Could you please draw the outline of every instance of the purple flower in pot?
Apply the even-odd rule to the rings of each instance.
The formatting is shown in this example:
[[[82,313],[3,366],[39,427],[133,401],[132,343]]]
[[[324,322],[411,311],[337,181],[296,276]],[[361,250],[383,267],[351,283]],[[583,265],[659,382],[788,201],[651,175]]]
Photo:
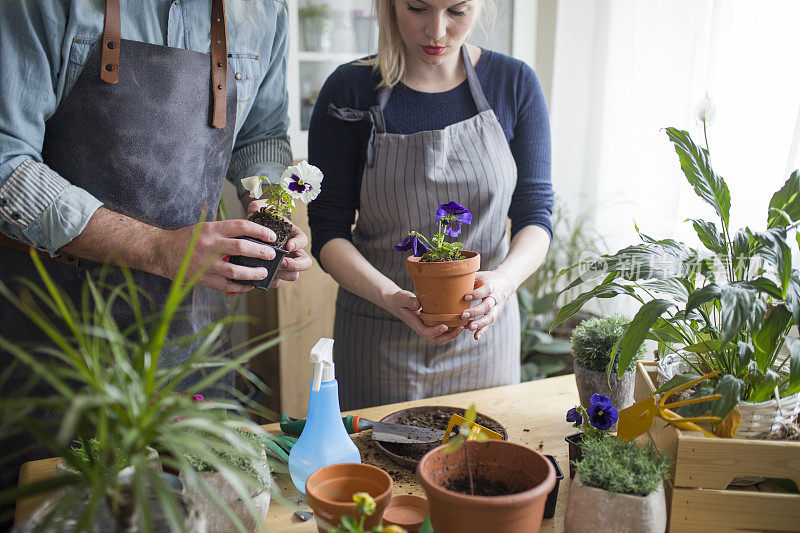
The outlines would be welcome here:
[[[618,410],[612,406],[610,397],[594,393],[590,399],[591,404],[587,412],[588,419],[591,425],[600,430],[604,431],[610,428],[618,419]]]
[[[471,224],[472,219],[472,215],[469,209],[460,205],[453,201],[448,203],[440,205],[437,211],[437,220],[441,226],[444,221],[444,232],[448,235],[455,238],[459,236],[461,232],[461,224]]]
[[[413,250],[414,256],[419,257],[423,257],[421,256],[431,248],[423,242],[418,235],[413,234],[407,236],[404,240],[394,246],[394,249],[398,251],[404,251]]]
[[[462,243],[445,241],[445,236],[458,237],[461,233],[461,224],[471,224],[472,215],[469,209],[453,201],[439,205],[436,214],[438,230],[429,240],[417,231],[409,231],[408,236],[402,241],[394,246],[395,250],[400,251],[413,250],[416,257],[421,257],[423,261],[434,262],[455,261],[466,257],[461,253]]]

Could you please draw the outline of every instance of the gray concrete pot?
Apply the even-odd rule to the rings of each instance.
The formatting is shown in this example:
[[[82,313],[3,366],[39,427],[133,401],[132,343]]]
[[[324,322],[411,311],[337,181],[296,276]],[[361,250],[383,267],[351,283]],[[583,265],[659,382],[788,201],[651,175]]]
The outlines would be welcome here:
[[[667,522],[666,500],[662,483],[659,489],[644,497],[615,493],[601,489],[584,485],[581,481],[580,474],[576,475],[570,486],[564,526],[567,533],[664,533]]]
[[[574,362],[574,372],[581,405],[588,410],[591,404],[590,399],[593,393],[605,395],[611,398],[612,405],[619,411],[633,404],[635,375],[634,371],[630,370],[624,374],[621,380],[617,380],[615,375],[611,377],[611,388],[609,388],[608,379],[605,372],[593,371],[587,369]]]

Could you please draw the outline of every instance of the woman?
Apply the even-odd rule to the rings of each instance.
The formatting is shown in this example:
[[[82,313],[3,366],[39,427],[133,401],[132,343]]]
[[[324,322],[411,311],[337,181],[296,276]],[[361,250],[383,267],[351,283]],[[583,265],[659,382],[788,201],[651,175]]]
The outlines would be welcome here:
[[[519,382],[520,331],[515,289],[541,265],[551,237],[550,135],[545,101],[535,73],[521,61],[465,43],[487,0],[375,0],[379,26],[379,45],[377,57],[340,66],[323,85],[313,113],[309,133],[309,161],[324,170],[326,187],[309,208],[313,254],[340,285],[334,331],[337,374],[343,410]],[[404,265],[406,255],[392,249],[412,229],[432,234],[437,206],[451,200],[471,209],[473,224],[463,227],[459,242],[482,255],[482,270],[476,274],[475,289],[464,297],[474,305],[462,315],[469,320],[467,327],[426,326],[419,317],[420,305]],[[506,237],[507,218],[511,219],[511,247]]]

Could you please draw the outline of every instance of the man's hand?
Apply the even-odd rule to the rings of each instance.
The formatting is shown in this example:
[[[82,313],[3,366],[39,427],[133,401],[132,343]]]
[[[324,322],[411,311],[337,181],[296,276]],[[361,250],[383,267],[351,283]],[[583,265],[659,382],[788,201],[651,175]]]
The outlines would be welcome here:
[[[236,265],[223,260],[224,255],[241,255],[269,260],[275,257],[273,248],[235,237],[248,236],[267,242],[273,242],[276,237],[273,231],[259,224],[241,219],[233,219],[224,221],[209,222],[203,223],[189,266],[187,278],[206,267],[198,281],[198,285],[228,292],[246,292],[253,289],[253,285],[245,285],[231,280],[262,280],[269,274],[265,268],[253,268]],[[163,230],[156,237],[154,247],[156,258],[151,272],[173,280],[194,234],[197,224],[173,231]]]

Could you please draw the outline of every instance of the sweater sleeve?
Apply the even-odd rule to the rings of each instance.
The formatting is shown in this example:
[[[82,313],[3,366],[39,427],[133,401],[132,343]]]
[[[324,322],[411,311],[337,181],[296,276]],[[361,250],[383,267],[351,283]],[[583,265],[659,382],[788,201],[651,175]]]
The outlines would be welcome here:
[[[537,225],[545,229],[552,238],[552,228],[551,219],[554,197],[551,181],[551,149],[549,120],[547,107],[541,86],[533,70],[523,63],[520,68],[515,91],[517,102],[516,120],[510,145],[517,167],[517,185],[513,194],[509,210],[512,237],[522,228],[529,225]]]
[[[369,133],[369,125],[362,122],[353,123],[340,121],[327,113],[330,104],[340,107],[361,108],[364,104],[358,96],[360,88],[354,83],[353,73],[359,73],[358,69],[370,69],[362,66],[343,65],[331,74],[321,89],[310,120],[308,143],[309,162],[322,170],[324,178],[319,196],[309,204],[308,211],[312,245],[312,254],[319,262],[321,248],[329,241],[336,238],[352,239],[351,227],[354,222],[359,200],[360,175],[363,170],[363,158],[361,154],[365,151],[365,143]]]

